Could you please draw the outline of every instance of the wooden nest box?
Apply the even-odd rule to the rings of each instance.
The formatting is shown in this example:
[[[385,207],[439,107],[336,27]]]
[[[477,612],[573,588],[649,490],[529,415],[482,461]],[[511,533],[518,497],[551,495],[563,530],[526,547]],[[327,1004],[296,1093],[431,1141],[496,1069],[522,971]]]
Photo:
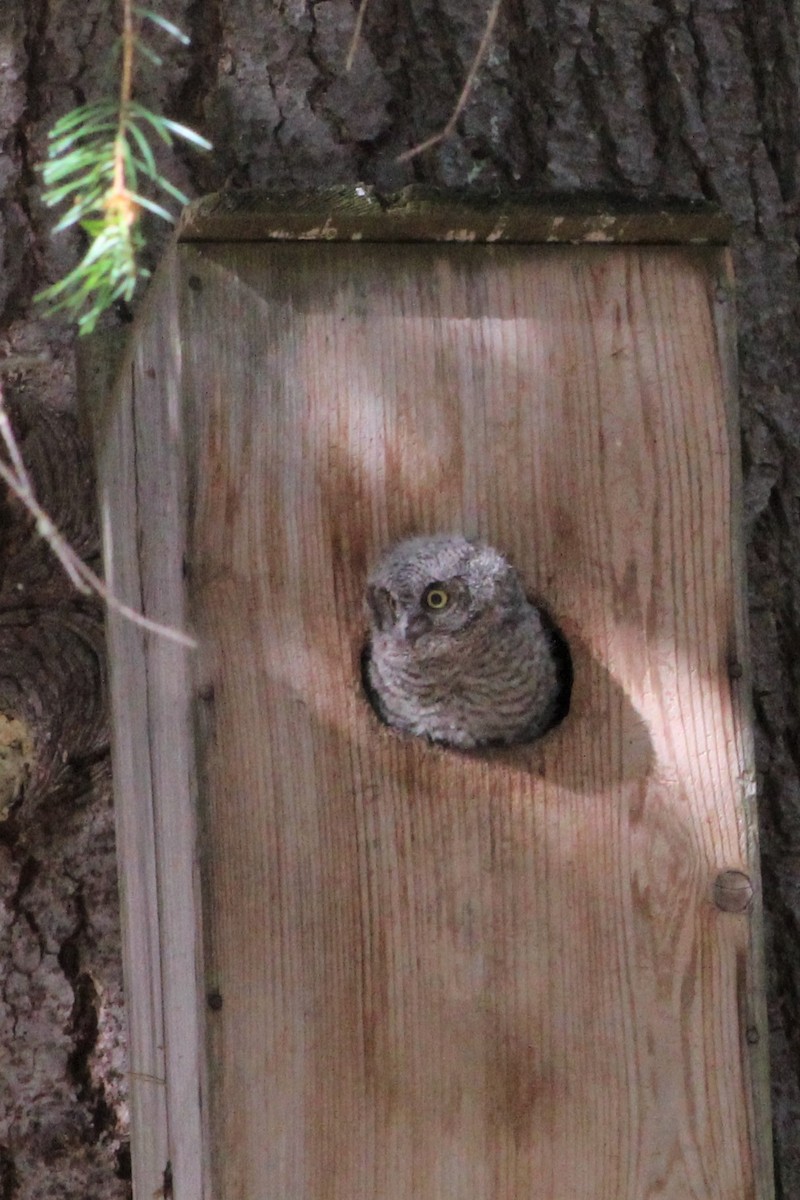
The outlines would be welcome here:
[[[511,200],[495,204],[408,192],[387,201],[362,188],[312,196],[217,195],[192,205],[154,282],[97,437],[107,571],[114,593],[152,618],[193,632],[194,651],[110,616],[114,752],[130,1027],[134,1181],[139,1200],[169,1191],[180,1200],[767,1200],[771,1194],[752,751],[739,521],[740,492],[730,264],[721,217],[690,206],[659,211]],[[569,716],[538,743],[464,754],[386,729],[366,701],[360,674],[366,573],[381,551],[403,536],[444,531],[479,536],[507,554],[562,627],[573,653],[574,685]]]

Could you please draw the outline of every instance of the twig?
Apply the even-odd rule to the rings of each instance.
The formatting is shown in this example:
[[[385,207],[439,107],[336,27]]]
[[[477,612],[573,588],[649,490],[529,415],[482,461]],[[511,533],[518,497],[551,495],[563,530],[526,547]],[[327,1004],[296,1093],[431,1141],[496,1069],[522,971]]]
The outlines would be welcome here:
[[[4,462],[0,459],[0,477],[23,504],[36,522],[36,531],[48,544],[73,584],[82,594],[89,594],[91,589],[82,579],[73,561],[74,553],[58,532],[54,524],[35,499],[30,490]]]
[[[3,395],[0,389],[0,433],[11,460],[11,466],[0,458],[0,478],[21,502],[35,521],[37,533],[45,540],[75,588],[83,595],[96,594],[111,609],[138,626],[189,648],[196,648],[196,640],[181,631],[148,618],[118,599],[103,582],[80,557],[59,531],[51,519],[35,498],[19,449],[4,406]]]
[[[351,70],[360,37],[364,19],[369,0],[360,0],[356,21],[353,33],[346,58],[345,68],[348,73]]]
[[[450,135],[453,131],[459,118],[465,107],[481,65],[488,50],[501,5],[502,0],[492,0],[481,40],[468,72],[456,105],[450,117],[442,130],[398,156],[397,162],[405,162],[429,149]],[[364,7],[365,0],[361,1]]]
[[[32,496],[32,487],[5,409],[2,392],[0,389],[0,433],[5,444],[15,472],[17,482],[23,487],[26,496]]]

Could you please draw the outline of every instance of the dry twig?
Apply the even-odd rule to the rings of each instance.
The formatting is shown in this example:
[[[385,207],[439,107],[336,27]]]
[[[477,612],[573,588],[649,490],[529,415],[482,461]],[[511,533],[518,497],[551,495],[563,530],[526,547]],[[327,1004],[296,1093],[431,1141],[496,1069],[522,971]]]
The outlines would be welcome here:
[[[458,120],[466,105],[482,63],[489,48],[501,5],[502,0],[492,0],[488,12],[482,36],[454,109],[445,126],[437,133],[398,156],[397,162],[405,162],[431,148],[450,135],[454,130]],[[365,15],[369,0],[360,0],[354,29],[346,58],[345,69],[350,72],[361,34]]]
[[[502,0],[492,0],[481,40],[466,77],[465,81],[453,112],[442,130],[398,156],[397,162],[405,162],[431,148],[449,136],[454,130],[458,120],[466,105],[482,63],[488,51],[499,12]]]
[[[0,387],[0,439],[5,447],[9,463],[0,458],[0,478],[21,502],[35,521],[36,532],[45,540],[75,588],[83,595],[95,594],[113,611],[140,627],[182,645],[192,648],[196,646],[195,640],[181,631],[150,619],[119,600],[106,585],[83,561],[59,531],[52,520],[37,501],[4,405],[3,393]]]
[[[354,58],[361,35],[364,18],[369,0],[360,0],[356,21],[351,41],[348,50],[345,66],[347,73],[351,70]]]

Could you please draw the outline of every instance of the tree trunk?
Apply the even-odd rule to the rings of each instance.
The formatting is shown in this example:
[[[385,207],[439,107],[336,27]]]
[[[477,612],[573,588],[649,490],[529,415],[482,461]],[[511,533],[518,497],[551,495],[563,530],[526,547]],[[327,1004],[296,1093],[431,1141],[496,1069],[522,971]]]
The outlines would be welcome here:
[[[389,191],[412,181],[485,189],[602,190],[637,196],[705,197],[722,205],[734,220],[739,310],[746,524],[767,933],[778,1193],[788,1199],[800,1189],[800,897],[796,869],[800,848],[800,417],[793,396],[800,344],[797,281],[799,51],[797,7],[781,0],[505,0],[491,49],[454,134],[417,158],[398,164],[397,155],[442,127],[452,111],[485,23],[487,0],[371,1],[351,73],[343,68],[356,10],[341,0],[276,5],[272,0],[225,0],[204,4],[165,0],[157,8],[193,36],[191,48],[159,44],[165,66],[141,73],[139,97],[205,132],[217,148],[207,156],[184,151],[171,167],[174,181],[195,195],[229,186],[319,185],[360,180]],[[104,685],[102,616],[96,606],[71,592],[15,503],[6,501],[0,514],[3,554],[0,592],[0,936],[0,1200],[113,1197],[126,1195],[124,1048]],[[35,164],[43,158],[47,128],[71,105],[103,94],[116,13],[106,0],[0,3],[5,53],[0,62],[3,272],[0,276],[0,369],[40,496],[82,553],[97,555],[90,481],[75,419],[75,342],[70,327],[42,319],[32,295],[73,263],[79,242],[69,233],[50,241],[51,214],[42,207]],[[166,234],[154,229],[149,254],[155,260]]]

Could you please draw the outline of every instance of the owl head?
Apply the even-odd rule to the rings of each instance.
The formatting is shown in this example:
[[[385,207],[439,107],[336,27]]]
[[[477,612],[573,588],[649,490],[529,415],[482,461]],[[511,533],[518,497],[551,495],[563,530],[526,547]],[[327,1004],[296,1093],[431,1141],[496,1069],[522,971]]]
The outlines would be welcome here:
[[[381,560],[370,574],[366,595],[370,618],[374,631],[412,644],[424,637],[428,644],[441,635],[449,638],[487,615],[501,617],[525,604],[524,590],[515,569],[492,547],[454,534],[411,538],[395,545]]]

